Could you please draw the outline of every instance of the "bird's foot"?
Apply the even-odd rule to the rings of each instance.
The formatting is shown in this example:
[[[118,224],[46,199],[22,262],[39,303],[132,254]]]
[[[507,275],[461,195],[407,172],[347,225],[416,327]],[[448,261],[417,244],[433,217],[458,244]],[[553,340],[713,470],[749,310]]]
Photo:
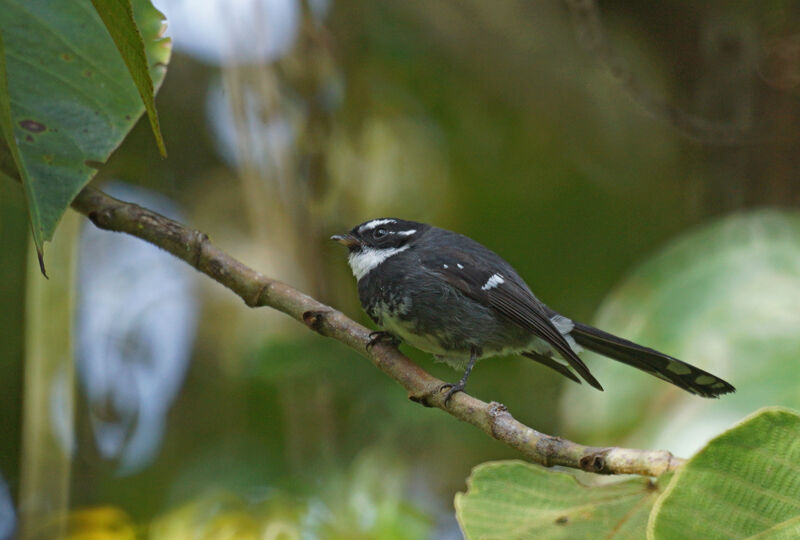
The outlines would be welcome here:
[[[445,396],[444,403],[445,407],[447,407],[449,402],[453,395],[464,390],[469,376],[480,354],[480,350],[475,347],[471,347],[470,361],[468,362],[463,375],[457,384],[445,384],[440,387],[440,391],[449,388]]]
[[[465,387],[465,381],[461,381],[456,384],[446,383],[440,387],[440,392],[445,389],[448,389],[444,400],[444,404],[446,408],[450,400],[454,394],[464,391]]]
[[[401,343],[401,340],[394,335],[389,332],[385,331],[374,331],[369,334],[369,340],[366,346],[366,350],[368,351],[378,344],[381,343],[389,344],[396,347]]]

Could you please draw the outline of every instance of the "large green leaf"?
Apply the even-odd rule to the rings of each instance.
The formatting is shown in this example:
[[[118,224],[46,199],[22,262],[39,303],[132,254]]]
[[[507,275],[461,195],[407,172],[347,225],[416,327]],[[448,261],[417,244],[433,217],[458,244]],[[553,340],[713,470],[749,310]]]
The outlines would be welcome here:
[[[595,487],[582,486],[571,474],[546,470],[539,466],[519,461],[483,463],[474,469],[468,481],[468,492],[456,494],[455,503],[457,516],[463,532],[470,539],[511,539],[524,538],[547,539],[600,538],[613,539],[641,539],[644,535],[650,510],[669,479],[662,477],[657,485],[647,478],[638,478]]]
[[[800,410],[800,371],[796,368],[800,350],[800,244],[800,213],[766,210],[731,216],[689,232],[636,269],[604,302],[595,324],[603,329],[671,354],[729,380],[738,390],[717,400],[698,398],[660,380],[603,357],[587,354],[584,358],[607,391],[598,393],[584,385],[569,385],[563,397],[563,415],[570,437],[588,444],[610,444],[649,448],[666,448],[679,455],[688,456],[699,450],[706,442],[743,417],[764,406],[780,405]]]
[[[145,108],[130,73],[118,50],[90,0],[72,0],[68,2],[52,2],[48,0],[0,0],[0,32],[3,38],[13,140],[7,141],[13,152],[16,145],[19,156],[18,171],[25,186],[34,237],[38,247],[51,237],[61,216],[74,197],[85,185],[120,143]],[[162,38],[163,16],[146,0],[134,0],[133,5],[134,18],[141,30],[150,74],[156,87],[162,82],[170,52],[169,40]]]
[[[785,409],[771,408],[756,413],[712,441],[678,471],[669,487],[655,505],[648,529],[648,537],[656,539],[700,539],[707,540],[737,538],[800,538],[800,414]]]

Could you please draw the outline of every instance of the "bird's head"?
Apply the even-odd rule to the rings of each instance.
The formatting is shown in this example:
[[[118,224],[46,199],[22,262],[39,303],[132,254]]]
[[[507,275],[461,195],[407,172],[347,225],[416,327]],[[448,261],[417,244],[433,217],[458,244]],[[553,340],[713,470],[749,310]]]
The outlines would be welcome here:
[[[349,262],[355,276],[358,280],[391,256],[408,249],[424,232],[430,226],[421,223],[394,218],[380,218],[370,220],[356,226],[347,233],[334,235],[330,238],[347,247],[349,251]]]

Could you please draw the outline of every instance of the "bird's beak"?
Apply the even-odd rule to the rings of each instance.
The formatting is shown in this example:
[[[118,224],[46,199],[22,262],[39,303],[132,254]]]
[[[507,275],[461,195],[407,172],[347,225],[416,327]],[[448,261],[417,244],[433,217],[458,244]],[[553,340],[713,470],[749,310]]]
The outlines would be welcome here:
[[[333,235],[330,239],[336,241],[350,249],[361,246],[361,241],[355,237],[348,233],[341,234]]]

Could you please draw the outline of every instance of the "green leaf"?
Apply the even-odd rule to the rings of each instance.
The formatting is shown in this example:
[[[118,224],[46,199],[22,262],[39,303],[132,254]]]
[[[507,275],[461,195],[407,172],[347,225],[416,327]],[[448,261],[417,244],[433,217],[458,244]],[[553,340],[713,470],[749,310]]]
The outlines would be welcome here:
[[[669,487],[656,503],[648,528],[648,538],[661,539],[701,539],[706,540],[734,538],[797,538],[800,531],[800,416],[792,411],[779,408],[769,408],[756,413],[714,439],[678,471]]]
[[[800,515],[798,517],[788,520],[769,529],[760,534],[753,536],[752,539],[765,540],[795,540],[800,537]]]
[[[138,117],[144,112],[144,106],[129,72],[102,21],[89,1],[52,2],[45,0],[0,0],[0,31],[4,44],[4,57],[8,87],[0,99],[9,102],[12,136],[5,136],[10,147],[17,146],[19,153],[18,171],[5,171],[13,175],[18,172],[25,186],[34,238],[39,250],[43,241],[50,240],[59,220],[74,197],[88,182],[130,130]],[[169,40],[160,37],[164,17],[146,0],[135,0],[133,7],[134,17],[141,29],[151,77],[157,87],[162,82],[170,52]]]
[[[2,32],[0,32],[0,132],[4,145],[0,149],[3,153],[0,165],[6,167],[10,165],[7,161],[5,151],[10,155],[14,167],[18,172],[23,170],[20,151],[15,139],[10,100],[8,90],[8,84],[5,57],[5,50],[2,37]],[[46,276],[42,251],[43,240],[38,229],[32,227],[33,237],[41,272]],[[5,179],[14,179],[6,172],[0,169],[0,175]],[[30,203],[30,190],[26,189],[25,191],[29,208],[33,208]],[[31,224],[36,220],[31,212]]]
[[[800,515],[798,517],[788,520],[752,537],[753,539],[764,540],[795,540],[800,537]]]
[[[21,168],[21,158],[19,154],[19,149],[14,138],[13,122],[11,115],[11,108],[8,90],[8,84],[6,70],[5,51],[2,32],[0,32],[0,134],[7,150],[10,154],[17,168]],[[0,163],[5,164],[5,159]],[[10,176],[7,172],[5,176]]]
[[[571,474],[546,470],[539,466],[519,461],[483,463],[474,469],[468,481],[468,492],[456,494],[455,504],[458,521],[466,537],[470,539],[512,539],[516,538],[557,539],[592,538],[623,539],[641,539],[644,535],[650,510],[669,479],[669,474],[661,478],[657,484],[646,478],[638,478],[595,487],[582,486]]]
[[[134,18],[131,0],[91,0],[114,41],[135,83],[146,110],[157,145],[162,156],[166,158],[166,150],[160,130],[159,122],[154,100],[154,88],[148,65],[143,38]]]
[[[800,244],[800,213],[765,210],[728,216],[688,232],[641,265],[604,301],[595,323],[598,327],[672,355],[722,377],[737,387],[737,393],[716,399],[702,399],[627,366],[591,353],[583,357],[607,391],[594,393],[584,385],[569,385],[564,393],[562,410],[569,436],[587,444],[610,444],[644,448],[666,448],[678,455],[688,456],[697,452],[709,440],[745,416],[764,406],[782,406],[800,410],[800,377],[796,360],[800,355]]]

